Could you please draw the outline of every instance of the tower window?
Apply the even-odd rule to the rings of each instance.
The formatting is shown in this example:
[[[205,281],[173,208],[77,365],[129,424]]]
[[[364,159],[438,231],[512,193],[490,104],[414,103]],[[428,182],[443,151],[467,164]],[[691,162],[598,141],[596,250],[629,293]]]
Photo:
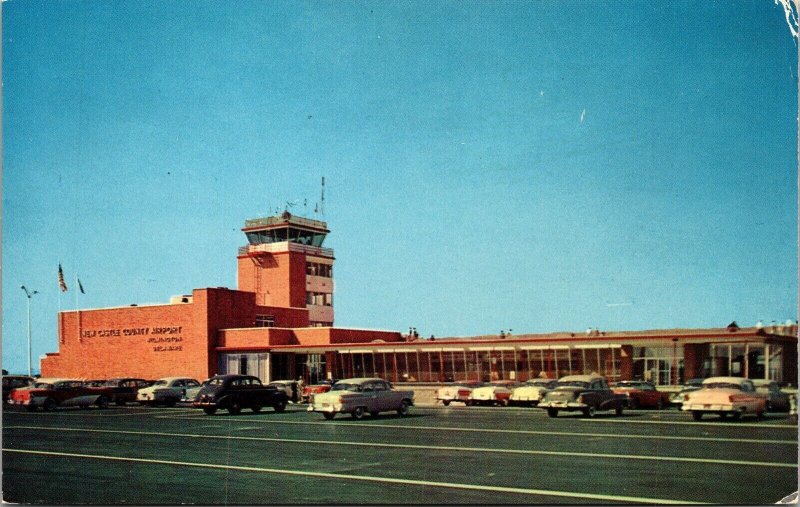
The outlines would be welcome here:
[[[325,306],[332,306],[332,294],[330,293],[306,292],[306,304],[310,305]]]
[[[306,262],[306,274],[310,276],[319,276],[323,277],[332,278],[332,265],[319,263],[310,262]]]
[[[257,315],[255,319],[255,327],[275,327],[275,320],[274,316],[268,315]]]

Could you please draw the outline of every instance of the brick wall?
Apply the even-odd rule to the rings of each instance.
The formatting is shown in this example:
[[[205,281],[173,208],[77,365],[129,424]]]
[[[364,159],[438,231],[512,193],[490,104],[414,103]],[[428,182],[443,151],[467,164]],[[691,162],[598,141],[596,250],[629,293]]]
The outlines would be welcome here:
[[[172,375],[186,375],[198,378],[206,378],[208,371],[208,341],[203,329],[195,325],[196,303],[188,304],[114,308],[61,313],[59,325],[60,334],[58,354],[49,354],[41,362],[42,377],[108,378],[122,376],[132,376],[150,379]]]

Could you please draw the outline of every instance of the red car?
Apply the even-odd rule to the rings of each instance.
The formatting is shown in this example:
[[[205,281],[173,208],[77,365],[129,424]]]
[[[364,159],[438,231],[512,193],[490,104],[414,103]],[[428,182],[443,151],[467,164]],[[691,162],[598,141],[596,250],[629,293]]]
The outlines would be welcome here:
[[[627,398],[627,404],[629,408],[651,408],[662,409],[670,405],[669,393],[658,391],[653,383],[642,381],[621,381],[612,386],[612,391],[616,394],[625,395]]]
[[[40,407],[45,411],[51,411],[57,407],[76,406],[83,408],[95,405],[102,409],[108,407],[109,399],[104,393],[96,388],[86,387],[81,380],[57,379],[38,379],[32,387],[16,389],[10,393],[9,404],[23,406],[29,411],[34,411]]]
[[[308,385],[303,388],[301,396],[304,403],[311,403],[314,395],[327,392],[331,390],[332,385],[337,381],[335,380],[325,380],[320,382],[316,384]]]

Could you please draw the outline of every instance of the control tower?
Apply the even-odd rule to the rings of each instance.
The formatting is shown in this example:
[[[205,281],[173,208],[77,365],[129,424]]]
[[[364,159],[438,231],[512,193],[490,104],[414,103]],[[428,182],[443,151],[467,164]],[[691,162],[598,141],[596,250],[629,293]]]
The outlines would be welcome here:
[[[242,231],[246,234],[249,244],[238,249],[238,290],[256,292],[256,304],[266,306],[308,308],[310,326],[332,326],[334,321],[333,304],[333,250],[322,246],[326,236],[329,232],[326,222],[299,217],[285,211],[281,215],[256,219],[246,220]]]

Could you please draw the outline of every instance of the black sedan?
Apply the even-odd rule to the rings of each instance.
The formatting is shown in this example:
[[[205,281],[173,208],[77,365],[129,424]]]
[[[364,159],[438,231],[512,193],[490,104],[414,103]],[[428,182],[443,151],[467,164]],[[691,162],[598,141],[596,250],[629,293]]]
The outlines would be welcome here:
[[[258,412],[265,406],[272,406],[276,412],[283,412],[288,402],[288,397],[284,392],[269,386],[264,386],[258,378],[253,376],[232,374],[230,375],[220,375],[210,378],[200,390],[193,403],[194,407],[203,409],[206,414],[212,415],[219,409],[225,409],[231,414],[239,414],[243,408],[249,408],[254,412]]]

